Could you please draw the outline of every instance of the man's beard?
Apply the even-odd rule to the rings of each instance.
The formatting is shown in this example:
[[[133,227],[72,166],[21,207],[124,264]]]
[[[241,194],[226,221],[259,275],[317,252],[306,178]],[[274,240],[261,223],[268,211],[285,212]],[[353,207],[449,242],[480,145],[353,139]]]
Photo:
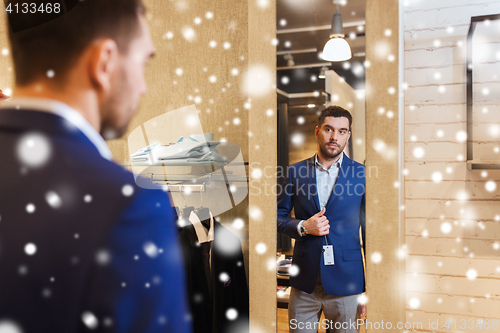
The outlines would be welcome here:
[[[330,159],[334,159],[338,157],[342,152],[344,147],[339,146],[341,145],[336,144],[338,148],[337,149],[339,150],[335,151],[335,149],[333,152],[327,148],[327,145],[331,144],[331,142],[329,142],[322,145],[320,145],[320,150],[323,156],[324,156]]]
[[[127,88],[126,82],[127,79],[125,73],[119,72],[116,82],[114,84],[113,90],[109,98],[101,106],[102,113],[101,114],[106,116],[101,119],[101,128],[100,133],[105,140],[113,140],[122,137],[126,132],[128,128],[128,123],[118,126],[116,116],[121,112],[125,112],[124,107],[132,107],[122,102],[127,99]],[[127,113],[131,113],[128,110]]]
[[[114,140],[119,138],[123,135],[125,131],[121,130],[118,131],[115,129],[106,125],[107,124],[102,124],[101,127],[101,131],[100,133],[102,137],[106,140]]]
[[[106,140],[112,140],[117,139],[123,136],[127,131],[128,127],[128,123],[123,126],[119,126],[115,124],[114,119],[102,119],[100,133],[102,137]]]

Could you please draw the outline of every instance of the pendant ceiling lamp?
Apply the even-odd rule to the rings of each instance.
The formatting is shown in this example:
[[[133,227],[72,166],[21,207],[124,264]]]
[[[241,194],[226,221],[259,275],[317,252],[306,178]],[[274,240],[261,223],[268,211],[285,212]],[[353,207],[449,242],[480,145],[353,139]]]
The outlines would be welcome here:
[[[341,15],[338,10],[340,0],[334,0],[333,2],[337,7],[337,11],[334,15],[332,21],[332,28],[329,41],[325,44],[322,55],[323,60],[328,61],[344,61],[349,59],[352,57],[351,50],[349,45],[346,40],[345,42]]]

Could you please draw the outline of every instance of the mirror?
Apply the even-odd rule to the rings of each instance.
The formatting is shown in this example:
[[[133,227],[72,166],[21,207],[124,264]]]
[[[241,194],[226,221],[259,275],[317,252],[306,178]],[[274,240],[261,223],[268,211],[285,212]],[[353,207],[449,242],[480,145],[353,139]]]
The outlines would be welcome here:
[[[283,0],[277,1],[276,18],[277,40],[277,84],[278,122],[278,188],[284,191],[287,184],[287,174],[290,165],[313,157],[318,151],[318,140],[315,136],[315,130],[321,110],[329,106],[339,106],[349,111],[352,116],[351,136],[344,149],[345,156],[361,164],[365,164],[365,68],[368,64],[365,60],[365,0],[331,2],[318,0],[299,1]],[[299,274],[306,274],[295,264],[293,256],[304,256],[315,247],[321,247],[321,239],[313,245],[313,234],[297,240],[284,233],[277,234],[277,332],[288,332],[289,327],[301,328],[298,322],[295,326],[292,321],[298,319],[289,317],[289,310],[291,290],[290,276],[299,281]],[[330,37],[332,18],[337,9],[334,3],[338,3],[338,11],[342,17],[345,39],[351,48],[352,58],[345,61],[334,62],[322,60],[323,47]],[[350,236],[357,238],[357,248],[360,249],[360,235],[356,229]],[[363,279],[363,265],[359,261],[359,278]],[[333,208],[333,193],[326,206]],[[361,250],[351,253],[361,260]],[[289,216],[295,219],[295,212],[291,211]],[[326,314],[319,312],[322,321]],[[326,327],[320,327],[319,332],[324,332]],[[311,217],[300,213],[303,219]],[[323,256],[318,255],[317,260],[323,260]],[[301,282],[295,282],[295,287],[299,286]],[[343,256],[338,252],[334,257]],[[342,251],[340,245],[337,251]],[[313,206],[313,199],[309,203]],[[313,175],[318,176],[318,171]],[[302,291],[308,288],[302,287]]]

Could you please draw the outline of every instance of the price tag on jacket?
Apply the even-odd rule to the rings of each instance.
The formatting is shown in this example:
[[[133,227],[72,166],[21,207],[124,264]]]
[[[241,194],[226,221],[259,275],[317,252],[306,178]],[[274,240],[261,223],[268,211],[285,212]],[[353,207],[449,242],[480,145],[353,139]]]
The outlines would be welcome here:
[[[327,265],[334,265],[334,259],[333,246],[331,245],[324,245],[323,248],[324,260],[324,264]]]

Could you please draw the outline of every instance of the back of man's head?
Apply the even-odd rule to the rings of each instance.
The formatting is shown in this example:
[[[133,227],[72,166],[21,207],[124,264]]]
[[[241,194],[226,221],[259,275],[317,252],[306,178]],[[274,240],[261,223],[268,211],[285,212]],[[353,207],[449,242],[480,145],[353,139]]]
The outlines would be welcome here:
[[[41,78],[52,77],[53,82],[63,84],[72,66],[88,46],[95,40],[101,38],[109,38],[116,41],[120,53],[127,54],[130,41],[140,32],[138,15],[145,13],[145,8],[141,0],[29,0],[28,13],[24,13],[23,0],[9,0],[6,7],[10,9],[9,19],[10,25],[9,34],[15,71],[16,85],[21,87],[32,83]],[[55,11],[60,11],[61,15],[56,15]]]

